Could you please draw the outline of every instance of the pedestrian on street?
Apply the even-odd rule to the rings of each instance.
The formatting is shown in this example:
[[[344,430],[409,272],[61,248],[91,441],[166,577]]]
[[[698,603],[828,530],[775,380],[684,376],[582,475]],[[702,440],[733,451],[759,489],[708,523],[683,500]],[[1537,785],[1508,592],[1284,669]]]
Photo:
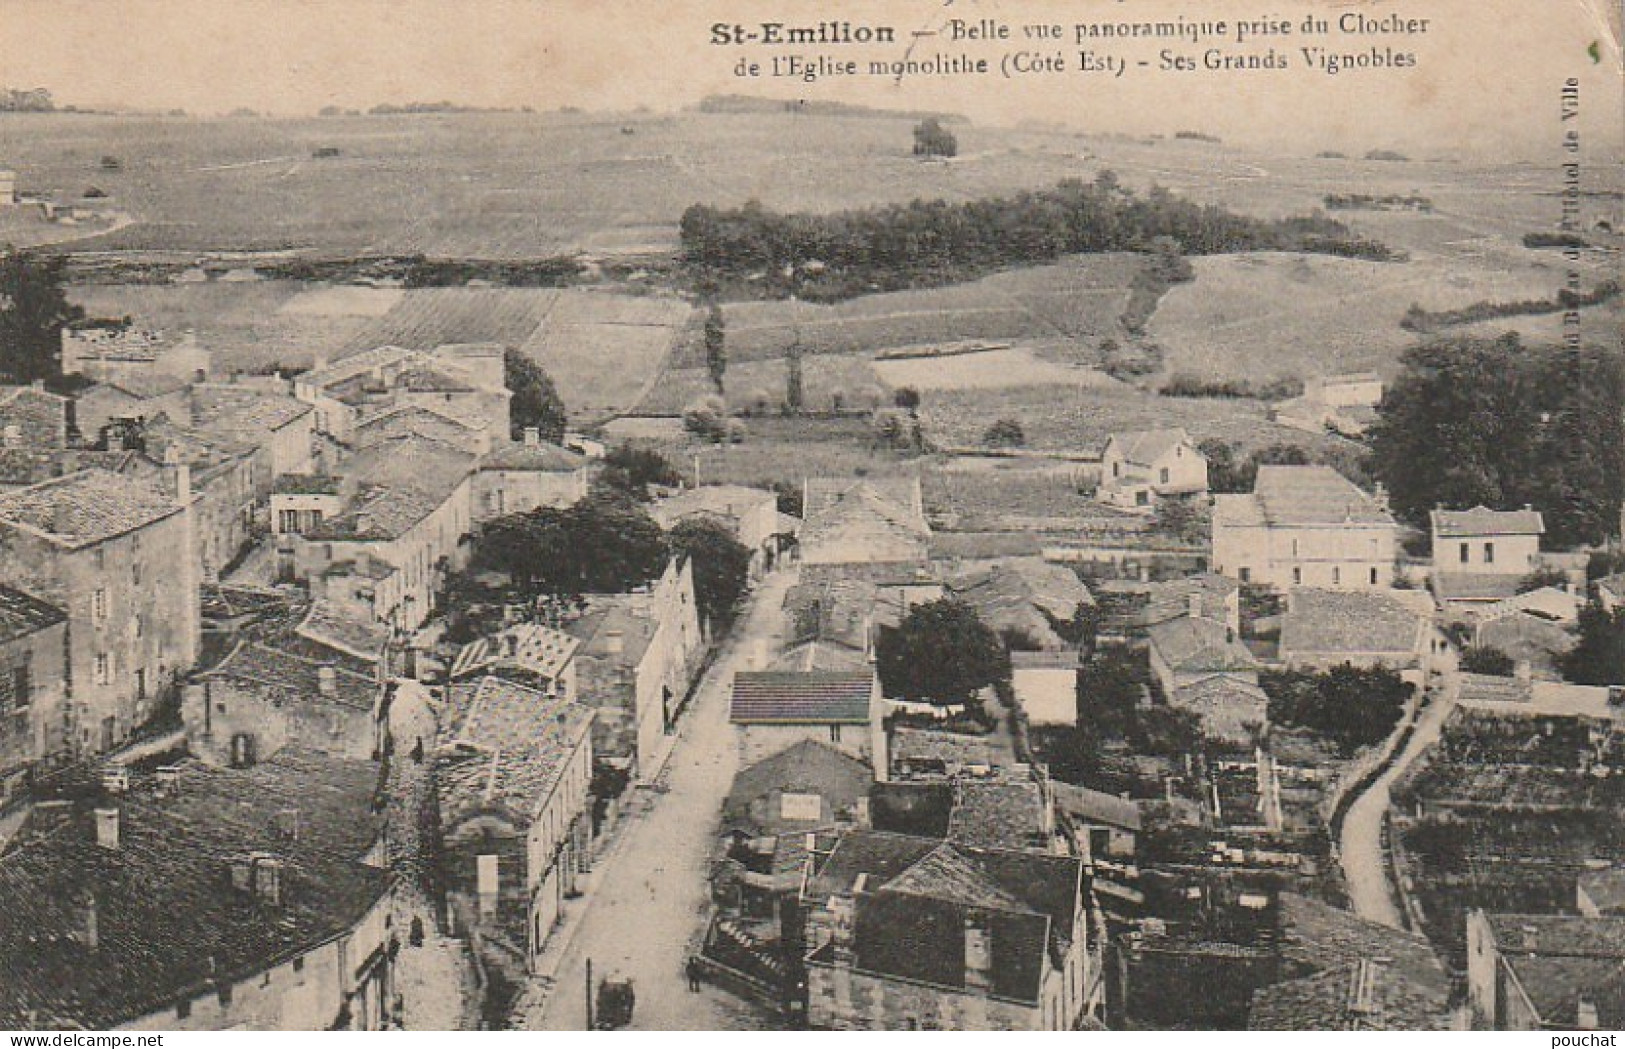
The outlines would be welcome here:
[[[698,992],[700,988],[700,968],[697,957],[690,955],[685,966],[689,992]]]

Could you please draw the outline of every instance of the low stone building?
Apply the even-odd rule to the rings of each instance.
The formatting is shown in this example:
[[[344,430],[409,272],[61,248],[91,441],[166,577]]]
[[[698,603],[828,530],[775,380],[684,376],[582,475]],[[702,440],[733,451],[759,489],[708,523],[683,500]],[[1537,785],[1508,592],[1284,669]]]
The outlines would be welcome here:
[[[753,763],[796,743],[808,740],[824,742],[879,769],[885,768],[882,716],[884,706],[877,677],[871,672],[742,672],[735,673],[729,719],[735,730],[742,763]]]

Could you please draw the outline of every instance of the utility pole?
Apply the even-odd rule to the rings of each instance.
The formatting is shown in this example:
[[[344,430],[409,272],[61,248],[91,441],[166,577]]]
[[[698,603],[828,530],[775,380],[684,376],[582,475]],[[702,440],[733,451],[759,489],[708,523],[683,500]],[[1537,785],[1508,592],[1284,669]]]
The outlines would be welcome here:
[[[593,1008],[594,1010],[593,995],[592,960],[588,958],[585,965],[586,1021],[586,1030],[594,1030]]]

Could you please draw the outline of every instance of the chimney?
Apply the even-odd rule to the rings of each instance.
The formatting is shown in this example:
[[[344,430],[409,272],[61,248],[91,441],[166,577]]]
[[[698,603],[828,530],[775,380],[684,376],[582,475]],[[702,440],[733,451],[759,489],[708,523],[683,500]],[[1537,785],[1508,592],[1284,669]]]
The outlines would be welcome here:
[[[336,671],[334,667],[329,665],[322,665],[317,668],[317,690],[320,695],[326,697],[333,697],[336,693]]]
[[[984,921],[978,917],[967,914],[964,918],[964,986],[968,992],[986,992],[991,984],[991,949],[989,932]]]
[[[275,815],[274,829],[280,839],[287,841],[296,841],[298,837],[299,825],[299,813],[297,809],[290,808],[279,810]]]
[[[280,858],[268,855],[258,855],[253,858],[253,882],[255,896],[262,901],[274,906],[280,905],[282,901],[282,877],[284,865]]]
[[[179,788],[181,768],[175,765],[164,765],[156,768],[156,780],[160,794],[167,794]]]
[[[109,764],[102,769],[101,776],[102,789],[108,793],[116,795],[124,793],[129,787],[130,779],[128,767],[121,764]]]
[[[117,850],[120,846],[120,811],[115,807],[99,807],[94,810],[95,832],[98,846],[111,850]]]
[[[94,890],[87,890],[77,901],[81,924],[78,937],[83,946],[91,950],[99,948],[99,909]]]
[[[1190,618],[1201,618],[1202,614],[1202,595],[1198,592],[1194,592],[1188,595],[1187,604],[1187,611]]]
[[[523,445],[530,447],[534,447],[540,445],[540,436],[538,427],[525,427],[523,430]]]

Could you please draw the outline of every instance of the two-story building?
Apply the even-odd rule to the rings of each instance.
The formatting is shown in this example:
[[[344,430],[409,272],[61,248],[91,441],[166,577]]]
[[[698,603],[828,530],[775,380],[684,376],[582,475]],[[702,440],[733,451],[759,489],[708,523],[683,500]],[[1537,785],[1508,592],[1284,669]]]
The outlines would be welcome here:
[[[345,444],[352,443],[356,429],[371,418],[401,407],[420,407],[486,430],[494,439],[505,439],[509,431],[509,403],[511,396],[504,383],[503,346],[492,344],[456,344],[429,351],[386,346],[357,353],[334,362],[318,361],[313,369],[294,378],[294,396],[315,408],[315,429]]]
[[[776,495],[770,491],[737,485],[710,485],[683,490],[656,502],[650,509],[651,516],[667,531],[688,520],[710,520],[720,523],[732,533],[733,537],[751,552],[751,574],[757,578],[777,554],[780,526]]]
[[[1102,453],[1101,480],[1095,495],[1103,503],[1123,509],[1147,511],[1164,497],[1205,495],[1208,490],[1208,460],[1183,429],[1168,429],[1111,434]]]
[[[803,564],[841,566],[891,566],[908,571],[929,559],[931,530],[924,514],[922,489],[918,477],[848,479],[810,478],[805,485],[799,550]]]
[[[25,788],[33,770],[63,762],[71,753],[67,699],[67,615],[64,610],[23,591],[0,584],[0,809]]]
[[[742,764],[750,765],[801,741],[820,741],[867,762],[880,771],[886,769],[883,718],[886,709],[877,675],[870,669],[854,672],[827,672],[740,671],[734,675],[729,718],[736,735]]]
[[[480,457],[473,481],[474,518],[478,523],[506,514],[525,513],[544,507],[561,508],[573,505],[586,497],[590,480],[587,459],[578,453],[541,440],[536,428],[525,428],[520,442],[499,444]]]
[[[1330,589],[1376,589],[1388,587],[1392,580],[1400,527],[1388,510],[1384,494],[1369,495],[1327,466],[1259,466],[1253,493],[1215,496],[1212,524],[1212,568],[1241,582],[1277,587],[1308,586]]]
[[[153,487],[103,470],[90,469],[0,494],[0,580],[26,590],[68,612],[69,744],[75,755],[111,751],[156,712],[159,700],[196,662],[200,638],[200,607],[190,493],[184,489],[177,499]]]
[[[376,1030],[397,1024],[395,965],[403,939],[394,875],[383,867],[382,818],[372,805],[378,772],[374,762],[344,760],[289,749],[269,762],[242,769],[212,767],[189,759],[132,783],[128,790],[89,804],[54,802],[36,807],[0,867],[0,956],[7,958],[6,979],[0,981],[0,1025],[17,1029],[43,1026],[89,1030]]]
[[[284,388],[241,381],[222,383],[193,383],[187,392],[186,415],[171,415],[201,432],[247,444],[256,449],[256,494],[262,499],[270,492],[273,482],[284,475],[308,473],[315,470],[313,408],[291,397]]]
[[[801,899],[806,912],[808,1022],[813,1028],[840,1030],[1075,1030],[1099,1010],[1103,992],[1090,888],[1083,862],[1077,858],[961,845],[924,838],[868,831],[850,831],[825,855],[812,856]]]
[[[1492,913],[1473,908],[1467,915],[1467,995],[1474,1030],[1531,1031],[1616,1030],[1625,1024],[1625,917]]]
[[[214,433],[206,433],[173,424],[163,415],[142,426],[144,453],[126,472],[137,478],[147,478],[169,490],[177,490],[179,471],[185,468],[193,500],[192,509],[200,581],[214,582],[240,560],[250,545],[257,501],[256,449],[250,444]]]
[[[452,725],[437,753],[436,776],[446,860],[447,889],[453,923],[460,932],[478,928],[482,935],[505,938],[533,966],[558,920],[565,896],[575,892],[591,831],[589,787],[593,765],[591,708],[492,676],[473,684],[451,686]]]

